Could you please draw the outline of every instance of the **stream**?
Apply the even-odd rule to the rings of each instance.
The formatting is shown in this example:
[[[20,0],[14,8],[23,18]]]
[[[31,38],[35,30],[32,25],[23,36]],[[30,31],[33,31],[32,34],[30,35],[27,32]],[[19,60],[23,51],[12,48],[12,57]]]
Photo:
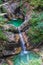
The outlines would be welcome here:
[[[22,33],[18,28],[20,38],[21,44],[20,42],[21,46],[21,50],[22,48],[21,54],[27,54],[28,52],[26,49],[25,43],[23,37],[22,38]]]

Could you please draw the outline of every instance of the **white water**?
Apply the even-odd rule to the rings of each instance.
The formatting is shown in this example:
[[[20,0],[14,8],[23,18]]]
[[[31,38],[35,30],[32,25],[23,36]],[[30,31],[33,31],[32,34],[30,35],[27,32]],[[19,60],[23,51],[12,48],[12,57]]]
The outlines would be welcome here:
[[[26,48],[24,40],[22,36],[22,34],[20,30],[19,31],[18,29],[20,38],[21,44],[20,42],[22,50],[21,54],[27,54]]]

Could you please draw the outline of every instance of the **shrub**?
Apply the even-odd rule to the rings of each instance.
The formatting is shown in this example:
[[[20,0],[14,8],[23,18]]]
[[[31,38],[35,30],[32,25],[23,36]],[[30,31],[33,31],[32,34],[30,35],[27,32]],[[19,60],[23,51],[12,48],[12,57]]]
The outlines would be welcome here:
[[[35,7],[39,7],[39,6],[43,8],[43,0],[30,0],[30,4]]]
[[[30,20],[29,23],[30,23],[30,27],[28,31],[28,36],[29,36],[32,43],[38,43],[42,42],[43,38],[43,13],[39,13],[41,14],[34,14]]]

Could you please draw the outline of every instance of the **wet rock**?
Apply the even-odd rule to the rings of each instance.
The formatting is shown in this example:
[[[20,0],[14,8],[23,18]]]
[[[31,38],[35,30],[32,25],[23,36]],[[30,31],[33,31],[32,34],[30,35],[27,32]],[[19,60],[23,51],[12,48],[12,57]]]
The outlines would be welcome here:
[[[16,50],[15,49],[15,54],[16,54],[20,53],[21,49],[21,47],[15,48]]]
[[[25,43],[27,50],[29,49],[30,43],[28,41],[28,37],[25,32],[23,32],[23,36]]]
[[[10,29],[11,28],[15,30],[16,28],[11,24],[5,24],[4,26],[3,24],[3,29],[6,30]]]
[[[17,44],[20,38],[18,34],[15,34],[15,41]]]
[[[38,51],[39,53],[39,49],[37,48],[32,50],[37,53]]]

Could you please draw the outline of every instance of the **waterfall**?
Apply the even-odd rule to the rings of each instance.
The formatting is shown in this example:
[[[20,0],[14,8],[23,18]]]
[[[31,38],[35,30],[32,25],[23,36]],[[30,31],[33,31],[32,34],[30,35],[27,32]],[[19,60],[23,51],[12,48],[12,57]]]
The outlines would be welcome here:
[[[24,54],[27,54],[25,43],[23,38],[22,35],[21,31],[18,29],[20,38],[21,43],[19,44],[21,44],[22,52],[20,53]]]

